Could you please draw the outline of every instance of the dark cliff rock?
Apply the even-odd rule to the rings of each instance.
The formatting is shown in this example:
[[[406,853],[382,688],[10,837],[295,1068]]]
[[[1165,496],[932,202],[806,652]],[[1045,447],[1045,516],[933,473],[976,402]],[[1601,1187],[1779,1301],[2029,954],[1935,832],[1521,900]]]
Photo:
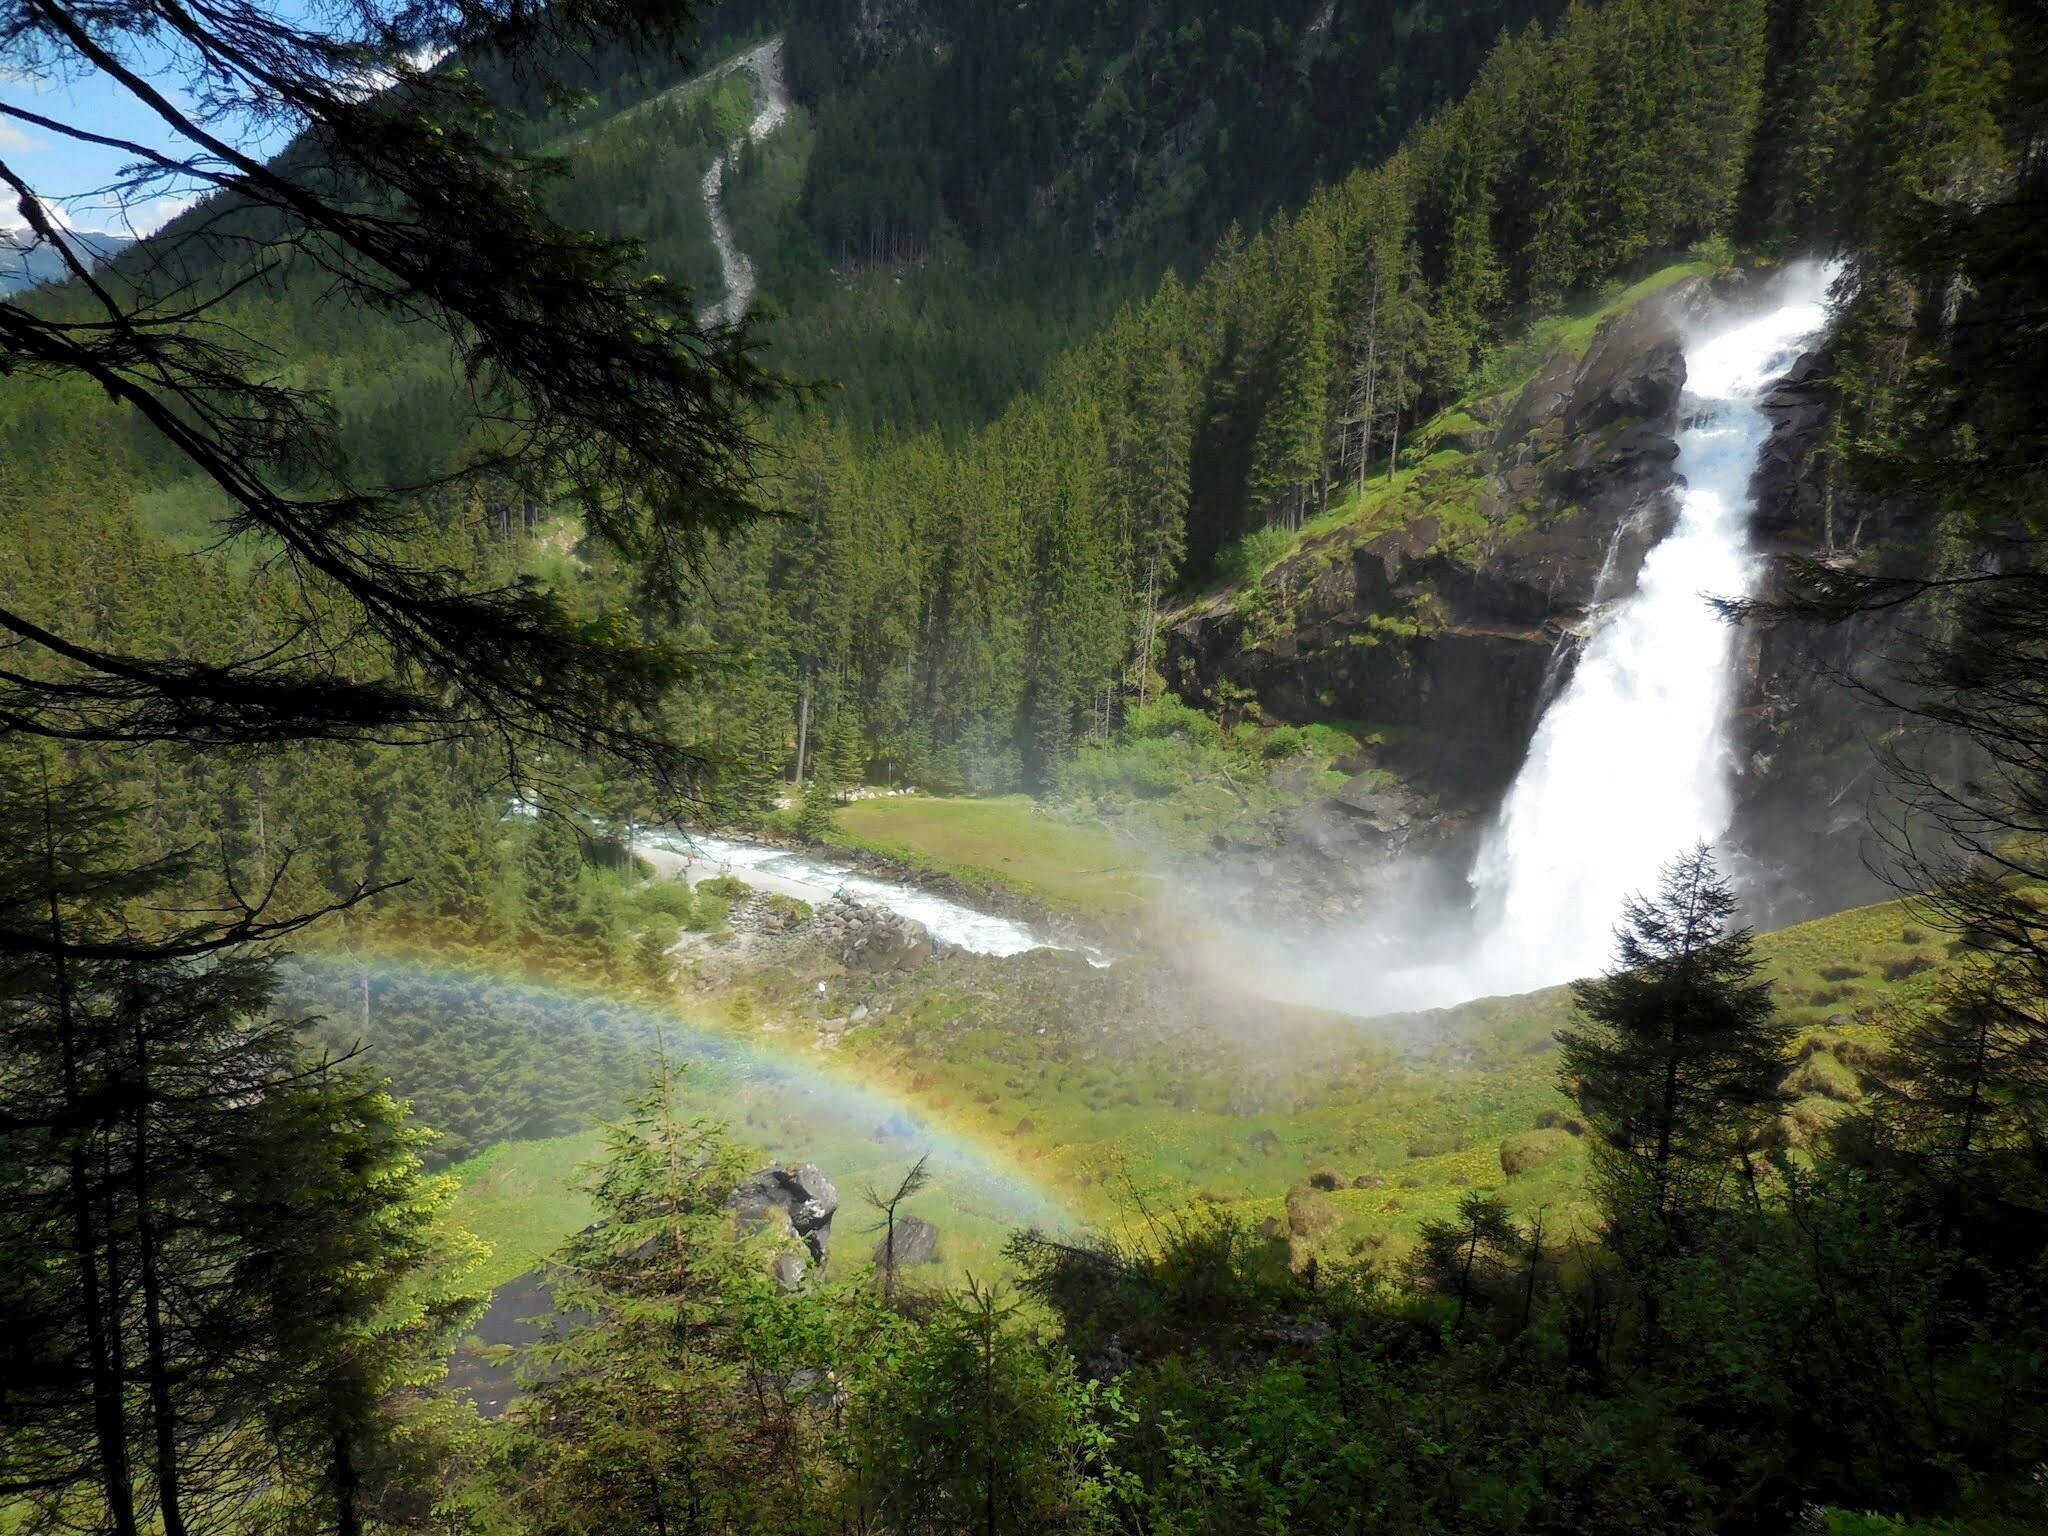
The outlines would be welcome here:
[[[1896,691],[1903,629],[1900,616],[1876,613],[1836,626],[1766,619],[1746,625],[1739,640],[1736,715],[1737,822],[1734,830],[1754,919],[1763,922],[1789,920],[1887,894],[1866,864],[1881,851],[1872,846],[1869,816],[1894,817],[1874,750],[1897,732],[1899,721],[1874,695]],[[1758,595],[1767,603],[1783,596],[1794,561],[1812,559],[1879,569],[1918,570],[1925,556],[1920,544],[1934,520],[1931,511],[1898,497],[1875,497],[1839,481],[1830,461],[1827,442],[1832,400],[1826,351],[1803,355],[1763,403],[1773,429],[1758,457],[1753,531],[1767,562]]]
[[[1335,718],[1362,721],[1397,738],[1380,764],[1432,793],[1451,816],[1492,802],[1512,776],[1537,713],[1571,663],[1574,636],[1593,606],[1629,591],[1644,552],[1670,522],[1677,412],[1685,366],[1674,317],[1700,285],[1688,282],[1606,323],[1579,356],[1561,350],[1499,412],[1490,429],[1422,445],[1424,466],[1383,500],[1385,533],[1352,526],[1310,542],[1248,591],[1208,600],[1180,617],[1168,634],[1168,674],[1191,700],[1211,705],[1247,689],[1263,716],[1286,723]]]

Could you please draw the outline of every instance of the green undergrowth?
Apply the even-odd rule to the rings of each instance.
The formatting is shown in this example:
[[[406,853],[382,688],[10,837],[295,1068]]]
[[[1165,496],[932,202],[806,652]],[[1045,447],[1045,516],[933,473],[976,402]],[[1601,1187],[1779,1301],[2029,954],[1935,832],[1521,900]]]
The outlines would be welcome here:
[[[1070,1220],[1112,1226],[1207,1201],[1276,1236],[1288,1235],[1290,1191],[1317,1190],[1314,1246],[1333,1255],[1393,1262],[1409,1248],[1422,1221],[1447,1218],[1468,1189],[1496,1191],[1523,1218],[1540,1211],[1561,1234],[1590,1219],[1581,1195],[1589,1158],[1574,1107],[1559,1088],[1555,1034],[1571,1017],[1569,989],[1482,1000],[1426,1015],[1359,1021],[1203,992],[1152,961],[1132,958],[1113,972],[1093,972],[1075,957],[1041,954],[1004,960],[961,956],[887,983],[849,975],[822,958],[835,997],[869,996],[878,1013],[866,1026],[832,1040],[815,1033],[812,973],[785,961],[739,974],[703,1000],[703,1013],[763,1062],[786,1064],[794,1079],[703,1077],[694,1105],[763,1157],[817,1161],[841,1189],[835,1264],[857,1269],[870,1262],[864,1189],[887,1187],[930,1145],[969,1149],[1013,1191],[1000,1199],[974,1181],[939,1179],[912,1210],[940,1226],[944,1259],[932,1278],[996,1270],[1003,1235],[1020,1221],[1014,1190],[1036,1191]],[[1950,952],[1897,901],[1845,912],[1758,938],[1758,951],[1780,1004],[1804,1032],[1788,1085],[1800,1094],[1783,1139],[1796,1152],[1867,1095],[1890,1011],[1929,1000]],[[589,1219],[590,1204],[575,1186],[596,1139],[589,1131],[497,1146],[459,1165],[458,1219],[492,1244],[491,1284],[523,1272]],[[1016,803],[864,801],[901,837],[1017,837],[1027,828],[1058,842],[1081,836]],[[924,1129],[912,1132],[871,1111],[820,1113],[813,1075],[898,1105]]]
[[[597,1207],[585,1189],[591,1166],[602,1150],[598,1135],[586,1131],[553,1138],[501,1143],[449,1169],[459,1186],[451,1214],[455,1224],[484,1239],[492,1251],[477,1275],[479,1285],[493,1289],[541,1264],[569,1236],[596,1219]]]
[[[1344,782],[1371,736],[1364,727],[1344,722],[1266,726],[1247,720],[1230,727],[1169,697],[1131,711],[1123,726],[1108,739],[1083,746],[1061,773],[1051,800],[1065,818],[1111,829],[1125,843],[1156,863],[1200,851],[1234,827],[1255,822],[1284,807],[1318,798]]]

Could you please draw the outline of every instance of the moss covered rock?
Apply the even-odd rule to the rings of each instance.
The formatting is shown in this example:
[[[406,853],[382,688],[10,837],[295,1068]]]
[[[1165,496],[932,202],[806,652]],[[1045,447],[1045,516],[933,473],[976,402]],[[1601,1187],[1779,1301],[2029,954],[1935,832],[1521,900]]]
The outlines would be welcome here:
[[[1290,1190],[1286,1198],[1287,1227],[1291,1236],[1311,1242],[1318,1242],[1340,1224],[1341,1214],[1336,1203],[1325,1193],[1303,1185]]]
[[[1500,1167],[1507,1177],[1514,1178],[1553,1161],[1566,1153],[1574,1140],[1569,1133],[1559,1128],[1547,1128],[1518,1133],[1502,1139],[1499,1151]]]

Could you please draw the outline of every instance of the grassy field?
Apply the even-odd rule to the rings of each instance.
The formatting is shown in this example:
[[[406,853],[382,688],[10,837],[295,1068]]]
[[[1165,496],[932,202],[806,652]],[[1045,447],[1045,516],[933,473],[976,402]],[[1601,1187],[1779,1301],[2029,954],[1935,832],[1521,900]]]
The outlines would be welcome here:
[[[1105,831],[1055,819],[1025,795],[981,798],[881,797],[852,802],[836,811],[837,839],[842,845],[882,854],[917,868],[939,869],[971,886],[1003,888],[1051,906],[1089,917],[1124,918],[1146,906],[1150,883],[1136,849]]]
[[[457,1224],[488,1242],[492,1253],[479,1273],[480,1284],[491,1289],[534,1268],[569,1236],[596,1219],[596,1207],[584,1190],[587,1166],[600,1150],[599,1136],[593,1132],[561,1137],[500,1144],[450,1168],[461,1186],[451,1214]]]

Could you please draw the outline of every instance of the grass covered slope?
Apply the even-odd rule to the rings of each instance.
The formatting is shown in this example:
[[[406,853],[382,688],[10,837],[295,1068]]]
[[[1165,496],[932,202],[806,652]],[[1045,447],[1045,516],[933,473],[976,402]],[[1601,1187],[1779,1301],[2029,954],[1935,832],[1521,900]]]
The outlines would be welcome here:
[[[717,991],[677,1008],[800,1072],[811,1062],[903,1106],[927,1131],[820,1118],[771,1088],[705,1095],[703,1109],[765,1155],[819,1162],[842,1190],[841,1233],[861,1231],[861,1190],[888,1183],[933,1141],[970,1145],[1022,1185],[1045,1191],[1077,1220],[1110,1223],[1202,1199],[1330,1252],[1390,1257],[1406,1250],[1420,1221],[1448,1216],[1467,1189],[1495,1189],[1523,1216],[1545,1208],[1561,1232],[1580,1211],[1587,1150],[1558,1082],[1554,1034],[1571,1016],[1568,989],[1480,1001],[1422,1016],[1359,1021],[1242,999],[1220,1006],[1142,961],[1094,972],[1078,959],[1044,952],[1001,960],[954,955],[899,982],[863,981],[824,961],[794,958],[730,975]],[[1757,946],[1781,1006],[1806,1034],[1788,1084],[1803,1096],[1786,1121],[1786,1141],[1802,1146],[1863,1092],[1888,1009],[1925,999],[1948,955],[1891,902],[1761,936]],[[494,1245],[493,1281],[521,1272],[588,1219],[588,1204],[572,1192],[595,1139],[584,1134],[504,1145],[459,1165],[462,1219]],[[911,1211],[942,1226],[948,1271],[989,1266],[1013,1217],[940,1181]],[[816,1032],[812,974],[830,974],[835,995],[860,991],[877,1010],[873,1024],[835,1036]],[[858,1237],[841,1249],[842,1263],[862,1265],[872,1244]]]

